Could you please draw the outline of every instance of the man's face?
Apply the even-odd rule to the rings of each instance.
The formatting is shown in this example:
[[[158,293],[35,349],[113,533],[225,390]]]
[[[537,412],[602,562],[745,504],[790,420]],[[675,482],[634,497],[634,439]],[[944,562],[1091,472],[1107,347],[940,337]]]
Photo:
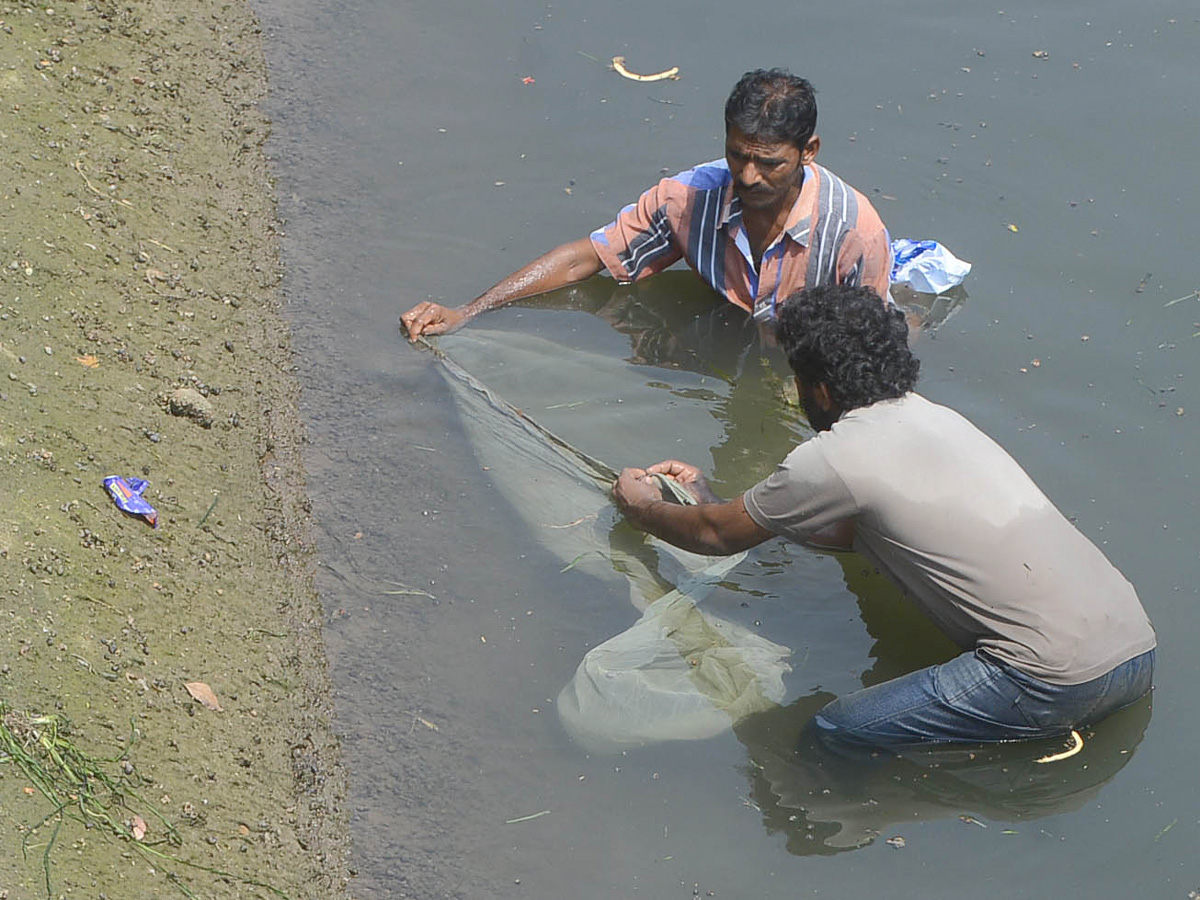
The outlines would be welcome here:
[[[743,208],[757,210],[786,205],[790,208],[798,196],[804,175],[804,166],[813,160],[819,147],[819,139],[814,135],[803,150],[788,142],[775,143],[748,135],[735,127],[727,130],[725,149],[726,159],[733,177],[734,191],[741,201]]]

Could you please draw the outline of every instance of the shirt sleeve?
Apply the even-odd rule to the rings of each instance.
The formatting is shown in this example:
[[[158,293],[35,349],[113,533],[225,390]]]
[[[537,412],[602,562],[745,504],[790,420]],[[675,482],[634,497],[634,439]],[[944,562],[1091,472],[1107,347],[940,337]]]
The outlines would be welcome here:
[[[847,236],[839,252],[837,266],[839,283],[871,287],[886,301],[889,295],[891,279],[892,257],[890,237],[878,214],[865,198],[859,195],[860,217],[857,227]]]
[[[592,243],[608,271],[619,281],[633,281],[665,270],[684,256],[672,224],[671,205],[677,202],[677,183],[670,179],[664,179],[642,194],[637,202],[623,208],[615,221],[591,234]]]
[[[827,458],[819,436],[807,441],[795,448],[771,475],[748,490],[743,496],[743,502],[748,514],[761,528],[799,542],[828,526],[856,515],[860,510],[851,492]]]

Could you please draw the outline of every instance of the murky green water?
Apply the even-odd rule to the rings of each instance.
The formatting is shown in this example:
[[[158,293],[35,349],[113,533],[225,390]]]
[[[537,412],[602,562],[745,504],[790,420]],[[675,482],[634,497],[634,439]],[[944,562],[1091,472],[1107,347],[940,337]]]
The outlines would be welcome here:
[[[938,897],[984,891],[1012,896],[1181,897],[1199,887],[1200,789],[1195,778],[1196,463],[1200,414],[1200,276],[1194,251],[1197,13],[1183,3],[1064,3],[1042,12],[927,1],[898,7],[857,1],[816,9],[773,3],[735,10],[707,4],[518,4],[501,8],[362,0],[335,8],[261,0],[276,88],[271,102],[291,307],[306,390],[311,491],[320,522],[329,641],[348,765],[361,897],[861,896]],[[842,766],[789,753],[801,723],[823,699],[946,656],[947,643],[856,557],[840,560],[776,542],[762,545],[703,601],[704,609],[792,649],[783,705],[716,737],[601,754],[567,736],[554,705],[585,653],[637,620],[627,581],[566,564],[538,510],[538,467],[487,464],[434,361],[401,341],[396,316],[422,298],[462,302],[548,247],[601,225],[657,176],[720,155],[723,97],[744,69],[779,63],[809,77],[819,90],[821,161],[873,198],[894,236],[934,237],[974,264],[965,305],[919,345],[925,395],[958,408],[999,440],[1136,584],[1161,637],[1155,697],[1101,724],[1080,756],[1058,766],[1033,766],[1031,747],[921,755],[886,766]],[[509,309],[480,320],[469,336],[496,349],[477,375],[538,421],[616,467],[675,455],[707,467],[727,494],[752,484],[804,429],[779,403],[779,379],[733,316],[712,309],[685,272],[628,291],[601,279],[532,307]],[[681,81],[635,85],[606,68],[618,53],[637,71],[681,66]],[[505,342],[513,332],[537,340],[540,368]],[[592,358],[603,377],[571,381],[567,370]],[[621,542],[612,520],[598,534]]]

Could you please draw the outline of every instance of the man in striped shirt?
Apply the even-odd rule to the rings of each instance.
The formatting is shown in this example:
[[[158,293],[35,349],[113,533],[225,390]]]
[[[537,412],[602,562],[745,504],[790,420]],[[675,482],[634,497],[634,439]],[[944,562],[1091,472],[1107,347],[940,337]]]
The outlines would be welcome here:
[[[450,308],[426,301],[400,317],[410,337],[451,332],[479,314],[529,296],[579,282],[606,268],[618,281],[632,281],[661,272],[682,258],[712,288],[765,325],[773,322],[777,304],[800,288],[825,284],[864,285],[887,299],[891,266],[890,242],[885,226],[867,198],[815,161],[821,142],[815,131],[817,113],[813,89],[808,81],[780,68],[747,72],[732,91],[725,105],[726,156],[661,181],[620,213],[615,221],[582,239],[563,244],[509,276],[463,307]]]

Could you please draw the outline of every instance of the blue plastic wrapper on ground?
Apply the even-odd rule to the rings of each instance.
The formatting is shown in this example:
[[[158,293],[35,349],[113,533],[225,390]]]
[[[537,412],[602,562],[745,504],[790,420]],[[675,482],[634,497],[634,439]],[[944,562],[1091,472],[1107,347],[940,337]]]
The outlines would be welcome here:
[[[139,478],[125,478],[121,476],[108,476],[102,482],[119,508],[126,513],[143,518],[153,526],[157,527],[157,512],[142,495],[149,483]]]

